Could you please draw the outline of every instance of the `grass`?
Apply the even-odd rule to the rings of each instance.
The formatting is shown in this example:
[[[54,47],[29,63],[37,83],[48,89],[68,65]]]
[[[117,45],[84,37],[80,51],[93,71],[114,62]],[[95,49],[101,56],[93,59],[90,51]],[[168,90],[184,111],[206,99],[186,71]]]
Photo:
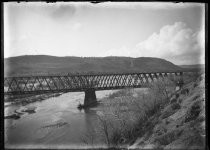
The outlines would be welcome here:
[[[171,115],[181,108],[180,104],[177,102],[180,96],[179,94],[174,94],[176,83],[181,79],[177,78],[170,78],[167,80],[160,80],[156,82],[152,83],[148,85],[148,92],[144,93],[140,92],[136,92],[134,97],[134,90],[130,89],[125,89],[109,95],[105,106],[102,111],[101,115],[98,115],[98,119],[100,127],[99,131],[98,131],[103,138],[105,144],[109,147],[125,147],[134,143],[137,138],[142,137],[147,134],[148,139],[153,132],[153,129],[158,123],[160,115],[162,119],[167,117]],[[174,130],[173,132],[161,135],[157,140],[161,145],[165,145],[169,143],[179,136],[179,134],[182,132],[178,130]],[[189,75],[184,77],[190,77],[190,79],[187,79],[192,81],[196,79],[197,74],[194,74],[194,76]],[[176,100],[172,103],[169,102],[173,95]]]
[[[151,118],[155,115],[160,115],[161,108],[169,102],[169,94],[176,84],[168,80],[158,81],[156,83],[152,83],[148,85],[149,92],[146,93],[138,92],[136,96],[133,95],[134,91],[131,89],[125,89],[109,95],[108,99],[111,99],[109,103],[108,101],[103,111],[103,115],[98,116],[99,120],[99,124],[101,128],[100,134],[103,136],[108,147],[119,147],[123,145],[127,145],[135,141],[136,138],[153,128],[156,122]],[[171,88],[167,88],[169,84]]]

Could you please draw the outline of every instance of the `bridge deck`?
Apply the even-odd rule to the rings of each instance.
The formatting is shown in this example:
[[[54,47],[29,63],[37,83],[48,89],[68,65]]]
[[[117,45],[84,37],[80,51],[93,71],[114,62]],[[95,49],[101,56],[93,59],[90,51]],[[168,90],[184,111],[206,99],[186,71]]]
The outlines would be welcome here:
[[[46,93],[69,92],[73,92],[86,91],[87,89],[102,90],[120,89],[128,87],[132,87],[136,88],[143,87],[149,83],[156,80],[163,79],[166,77],[170,77],[181,76],[182,72],[154,72],[150,73],[135,73],[113,74],[80,74],[74,75],[70,74],[66,75],[42,76],[32,76],[12,77],[8,77],[4,78],[4,94],[8,95],[25,94],[37,94]]]

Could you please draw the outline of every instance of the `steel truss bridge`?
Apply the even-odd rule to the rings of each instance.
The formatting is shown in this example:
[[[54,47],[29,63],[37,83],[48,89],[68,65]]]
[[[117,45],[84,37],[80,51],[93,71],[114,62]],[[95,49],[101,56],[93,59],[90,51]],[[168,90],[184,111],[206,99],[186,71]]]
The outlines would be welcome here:
[[[34,76],[9,77],[4,77],[4,94],[7,95],[40,94],[48,93],[69,92],[78,92],[92,90],[96,91],[97,90],[102,90],[121,89],[129,87],[138,88],[145,87],[147,84],[157,80],[164,80],[164,78],[178,76],[182,77],[183,72],[151,72],[149,73],[122,73],[110,74],[106,73],[90,74],[76,74],[56,75]]]

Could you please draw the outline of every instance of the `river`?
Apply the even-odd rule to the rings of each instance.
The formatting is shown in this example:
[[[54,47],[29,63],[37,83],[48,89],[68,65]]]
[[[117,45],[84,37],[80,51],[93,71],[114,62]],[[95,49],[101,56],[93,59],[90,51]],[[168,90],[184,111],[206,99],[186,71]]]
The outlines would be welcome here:
[[[8,115],[12,113],[16,110],[20,112],[26,108],[35,108],[35,113],[23,113],[19,119],[5,119],[5,147],[8,148],[70,148],[68,147],[78,148],[78,146],[84,146],[85,144],[84,140],[87,140],[88,136],[85,136],[87,132],[91,131],[93,128],[97,127],[97,112],[101,111],[93,108],[85,111],[83,110],[78,110],[77,107],[79,103],[83,104],[84,96],[84,92],[73,92],[61,95],[57,97],[50,98],[40,102],[36,102],[29,104],[25,106],[17,105],[13,105],[5,107],[5,114]],[[106,91],[97,91],[96,93],[98,101],[102,99],[115,91],[116,90],[108,90]],[[96,142],[95,140],[93,144],[103,144],[99,137]]]

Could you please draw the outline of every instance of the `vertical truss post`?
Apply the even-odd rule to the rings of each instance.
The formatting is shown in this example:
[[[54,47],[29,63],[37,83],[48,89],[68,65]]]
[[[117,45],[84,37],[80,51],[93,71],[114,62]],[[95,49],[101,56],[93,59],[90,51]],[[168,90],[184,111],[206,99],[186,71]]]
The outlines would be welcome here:
[[[73,75],[61,76],[39,76],[17,77],[6,77],[4,80],[4,94],[25,94],[42,93],[46,92],[75,91],[85,91],[85,105],[89,105],[89,103],[96,102],[95,90],[103,90],[107,89],[107,90],[115,88],[134,87],[140,87],[144,86],[150,82],[150,80],[155,81],[154,79],[158,80],[162,78],[163,80],[169,75],[174,75],[179,77],[179,83],[176,84],[181,87],[182,87],[184,83],[183,76],[183,72],[158,72],[156,73],[136,73],[126,74],[128,73],[122,74],[92,74],[94,75],[89,74],[77,75],[79,74]]]

